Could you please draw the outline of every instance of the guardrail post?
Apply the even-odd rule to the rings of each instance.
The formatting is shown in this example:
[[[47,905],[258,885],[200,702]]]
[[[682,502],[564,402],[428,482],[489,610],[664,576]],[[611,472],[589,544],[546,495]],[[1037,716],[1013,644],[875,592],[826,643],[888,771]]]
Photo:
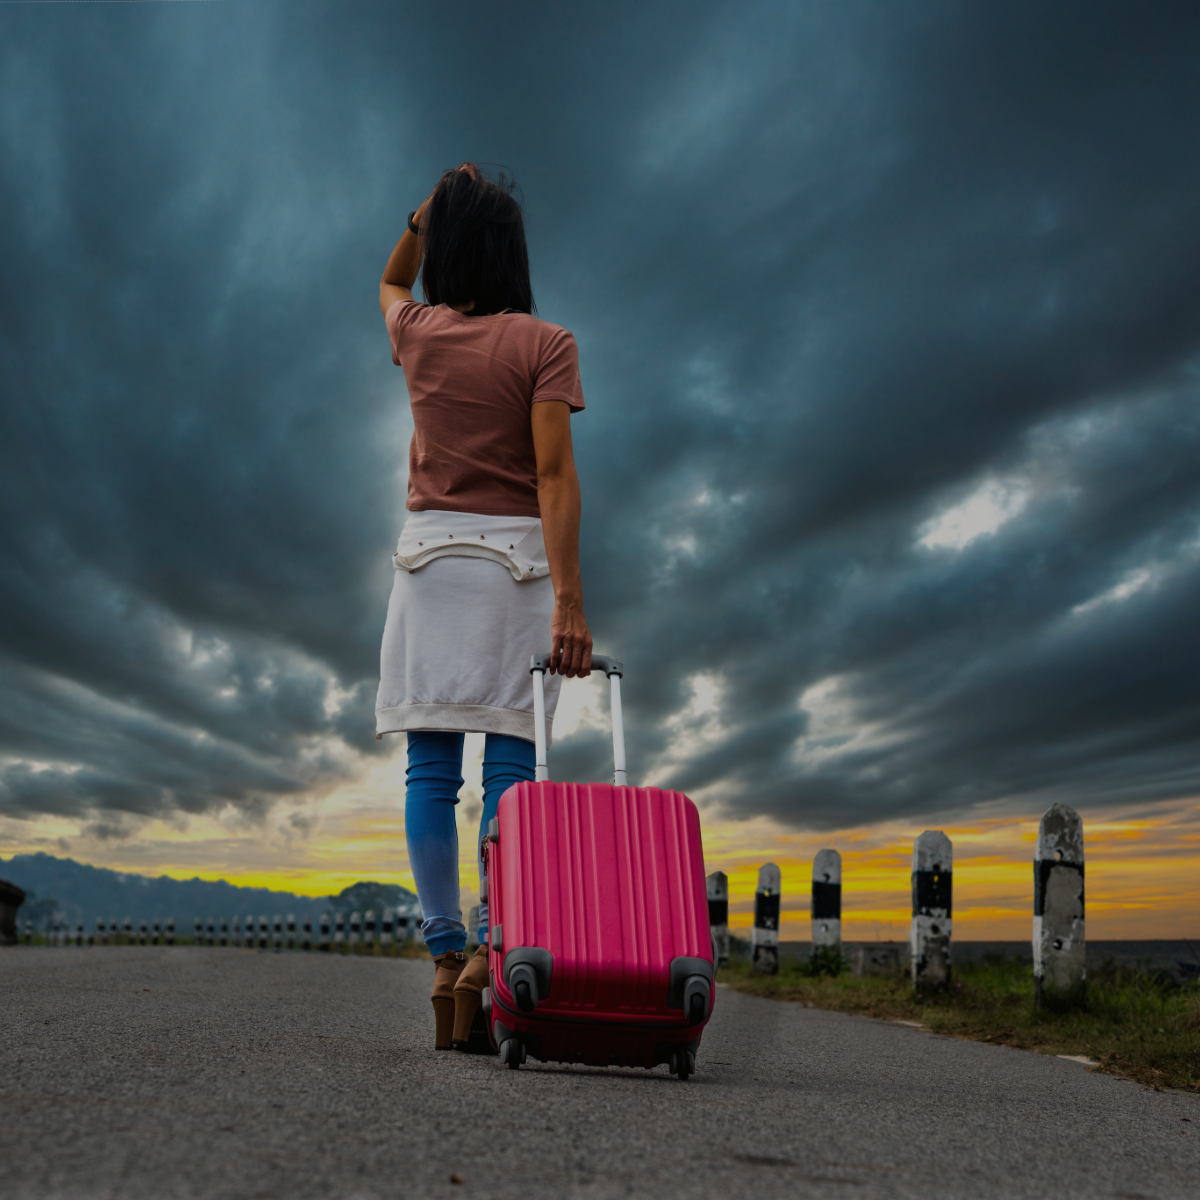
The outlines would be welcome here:
[[[290,913],[286,917],[287,941],[287,947],[290,951],[295,949],[296,921],[294,914]]]
[[[269,943],[270,927],[268,919],[265,914],[260,914],[258,921],[258,949],[269,949]]]
[[[841,911],[842,877],[840,853],[835,849],[822,849],[814,856],[812,873],[811,934],[813,965],[832,970],[841,968]]]
[[[319,926],[320,950],[323,952],[329,952],[330,946],[330,919],[328,913],[322,913],[319,919]]]
[[[302,943],[302,947],[304,951],[311,951],[312,947],[312,919],[311,914],[305,914],[303,918],[302,929],[303,938]]]
[[[425,939],[423,929],[423,911],[419,907],[410,915],[410,919],[413,929],[413,941],[414,947],[419,948],[425,946]]]
[[[759,870],[755,901],[755,914],[752,932],[752,963],[755,969],[768,974],[776,974],[778,970],[778,950],[780,911],[781,872],[777,865],[768,862]]]
[[[214,946],[216,943],[216,919],[210,916],[207,920],[206,930],[207,936],[207,946]]]
[[[203,921],[200,917],[195,917],[193,923],[193,944],[199,946],[203,944]]]
[[[381,923],[381,934],[380,939],[381,951],[384,956],[390,956],[392,948],[393,939],[394,917],[393,910],[389,907],[382,910]]]
[[[152,928],[152,945],[158,945],[161,937],[161,925],[160,921],[156,919],[153,923]]]
[[[122,933],[127,944],[133,944],[134,938],[133,926],[131,919],[127,917],[122,923]]]
[[[139,944],[146,945],[148,938],[148,928],[146,920],[142,920],[139,924]]]
[[[374,955],[376,951],[376,916],[374,910],[369,910],[364,917],[364,947],[367,954]]]
[[[1033,952],[1036,1007],[1046,1004],[1071,1005],[1082,1002],[1086,986],[1085,902],[1083,824],[1078,814],[1066,804],[1056,803],[1047,810],[1040,822],[1034,862]]]
[[[76,929],[76,943],[77,947],[82,947],[84,943],[84,925],[82,920],[77,920]]]
[[[728,963],[729,958],[728,907],[728,878],[724,872],[718,871],[707,876],[706,881],[710,929],[714,943],[718,965]]]
[[[952,843],[942,831],[925,831],[914,841],[912,875],[911,975],[914,989],[940,990],[948,987],[951,981],[952,887]]]
[[[106,923],[104,918],[97,917],[95,922],[96,934],[96,943],[100,945],[107,945],[106,928]]]
[[[350,917],[350,947],[351,953],[357,953],[361,939],[361,914],[355,910]]]
[[[338,911],[335,915],[335,937],[334,941],[335,947],[338,953],[345,953],[345,915],[342,911]]]
[[[166,944],[173,947],[175,943],[175,926],[173,918],[168,918],[165,925],[166,935]]]
[[[283,942],[283,921],[281,915],[274,913],[273,920],[273,936],[274,948],[276,952],[281,951]]]

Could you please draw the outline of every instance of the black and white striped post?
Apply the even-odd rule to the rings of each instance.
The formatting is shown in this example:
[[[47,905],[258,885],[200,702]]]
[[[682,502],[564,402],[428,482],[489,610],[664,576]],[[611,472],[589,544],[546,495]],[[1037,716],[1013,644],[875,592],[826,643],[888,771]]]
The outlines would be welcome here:
[[[84,924],[82,920],[78,920],[76,926],[76,943],[77,947],[82,947],[84,943]]]
[[[754,925],[752,931],[752,964],[755,969],[768,974],[778,973],[779,955],[778,949],[781,894],[781,872],[777,865],[769,862],[759,869],[755,901]]]
[[[361,936],[361,914],[355,910],[350,917],[350,931],[349,940],[351,953],[357,953],[360,944]]]
[[[340,953],[345,953],[345,914],[339,910],[335,915],[335,948]]]
[[[467,949],[473,952],[479,945],[478,933],[480,917],[480,905],[474,905],[469,908],[467,927]]]
[[[952,883],[952,843],[942,831],[925,831],[914,842],[912,876],[911,975],[914,989],[920,991],[946,989],[951,981]]]
[[[398,949],[403,948],[407,945],[409,938],[411,919],[408,912],[398,910],[396,916],[396,936]]]
[[[320,950],[324,952],[329,952],[330,946],[330,919],[328,913],[322,913],[319,920],[319,926]]]
[[[106,927],[106,923],[104,918],[98,917],[95,924],[96,934],[96,944],[103,945],[107,944]]]
[[[228,917],[221,917],[219,921],[218,933],[219,945],[224,947],[230,944],[230,925]]]
[[[206,942],[209,947],[216,945],[216,922],[214,917],[208,917],[206,927]]]
[[[148,938],[148,926],[146,921],[142,920],[139,924],[139,944],[146,945]]]
[[[385,908],[382,913],[381,924],[381,951],[385,957],[390,955],[393,940],[394,918],[393,909]]]
[[[303,918],[302,931],[302,949],[307,952],[312,950],[312,919],[311,914],[305,914]]]
[[[718,965],[729,962],[728,904],[728,877],[724,872],[718,871],[707,876],[706,881],[710,929],[714,944]]]
[[[287,938],[287,947],[290,951],[295,949],[296,935],[296,919],[293,913],[289,913],[286,918]]]
[[[273,939],[275,952],[279,952],[282,948],[283,942],[283,920],[280,914],[274,914],[273,919]]]
[[[167,946],[174,946],[175,942],[175,926],[173,918],[168,918],[165,925],[166,936],[165,938]]]
[[[203,920],[195,916],[193,924],[193,941],[194,945],[199,946],[203,944]]]
[[[1034,859],[1033,953],[1036,1007],[1049,1003],[1070,1005],[1082,1002],[1086,985],[1085,903],[1083,825],[1080,816],[1066,804],[1054,803],[1041,819]]]
[[[158,945],[160,941],[162,931],[160,921],[156,919],[153,923],[152,928],[152,945]]]
[[[369,910],[364,916],[364,947],[367,954],[374,955],[375,951],[376,933],[376,916],[374,910]]]
[[[838,850],[826,848],[819,851],[814,858],[812,872],[811,935],[813,955],[825,958],[838,957],[836,966],[840,968],[841,944],[841,905],[842,883],[841,859]]]
[[[122,923],[121,930],[126,944],[133,944],[133,928],[131,919],[127,917]]]
[[[269,948],[270,928],[270,924],[268,919],[265,914],[260,914],[258,924],[258,947],[265,950]]]

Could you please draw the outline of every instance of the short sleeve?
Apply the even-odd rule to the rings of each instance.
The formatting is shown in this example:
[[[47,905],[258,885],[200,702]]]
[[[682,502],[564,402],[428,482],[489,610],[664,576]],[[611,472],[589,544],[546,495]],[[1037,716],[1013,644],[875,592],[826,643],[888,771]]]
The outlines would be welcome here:
[[[392,350],[393,363],[398,366],[402,365],[401,348],[405,334],[411,327],[418,311],[428,306],[415,301],[398,300],[389,307],[385,315],[385,325],[388,332]]]
[[[543,339],[534,381],[532,403],[551,400],[565,401],[574,412],[585,408],[579,369],[577,343],[569,331],[552,325],[548,335]]]

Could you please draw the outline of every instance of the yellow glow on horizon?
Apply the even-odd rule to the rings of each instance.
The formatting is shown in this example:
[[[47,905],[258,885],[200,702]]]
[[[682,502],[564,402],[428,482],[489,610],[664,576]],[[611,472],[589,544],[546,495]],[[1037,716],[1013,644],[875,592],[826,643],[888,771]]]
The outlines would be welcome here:
[[[232,810],[184,819],[146,821],[128,839],[100,838],[78,820],[48,816],[31,822],[0,818],[0,855],[43,852],[125,872],[226,882],[317,897],[333,894],[360,880],[391,882],[415,890],[404,841],[402,740],[397,737],[391,758],[372,761],[359,778],[320,798],[301,798],[252,823]],[[840,850],[843,867],[843,935],[846,940],[906,939],[909,924],[912,839],[927,825],[895,821],[823,833],[788,828],[764,816],[734,821],[712,804],[701,809],[707,871],[724,870],[730,879],[730,926],[744,932],[750,927],[758,868],[769,860],[780,866],[783,889],[782,938],[808,940],[812,857],[823,846]],[[1088,938],[1200,937],[1200,801],[1193,799],[1124,810],[1101,810],[1094,817],[1081,805],[1085,826]],[[941,826],[954,844],[954,933],[963,940],[1026,940],[1030,935],[1032,904],[1032,853],[1039,812],[1010,817],[986,815]],[[469,737],[458,817],[462,904],[477,903],[474,849],[480,810],[481,737]]]

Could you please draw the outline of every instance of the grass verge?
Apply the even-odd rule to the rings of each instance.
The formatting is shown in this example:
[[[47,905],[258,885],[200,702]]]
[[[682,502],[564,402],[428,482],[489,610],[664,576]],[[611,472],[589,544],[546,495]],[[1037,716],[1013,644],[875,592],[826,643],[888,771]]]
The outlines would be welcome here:
[[[1081,1055],[1097,1060],[1101,1071],[1128,1076],[1154,1089],[1168,1087],[1200,1093],[1200,989],[1194,984],[1176,986],[1170,979],[1108,963],[1089,979],[1085,1007],[1061,1012],[1034,1009],[1033,971],[1030,964],[993,957],[987,961],[956,968],[954,986],[945,994],[916,995],[907,977],[852,978],[847,972],[834,977],[809,975],[806,962],[785,959],[776,977],[755,973],[747,962],[735,962],[719,970],[718,980],[741,992],[828,1010],[919,1023],[936,1033],[1050,1054]]]

